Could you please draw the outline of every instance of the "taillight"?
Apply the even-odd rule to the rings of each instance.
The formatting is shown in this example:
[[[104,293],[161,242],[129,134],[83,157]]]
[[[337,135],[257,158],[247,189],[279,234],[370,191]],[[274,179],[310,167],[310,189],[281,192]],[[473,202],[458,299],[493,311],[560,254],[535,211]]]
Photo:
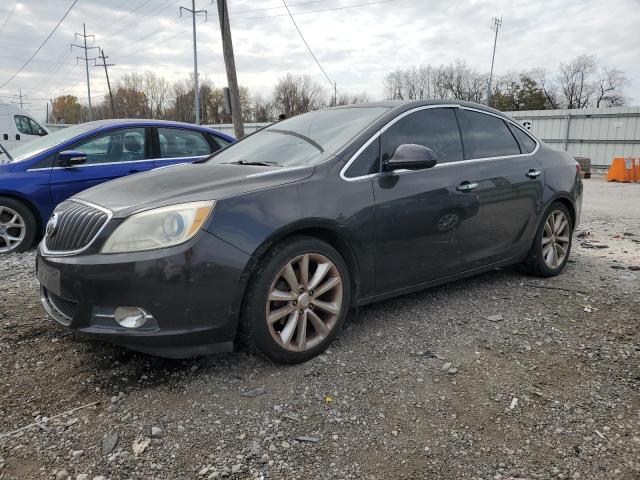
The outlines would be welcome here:
[[[580,164],[576,162],[575,167],[576,167],[576,171],[579,175],[581,171],[581,169]]]

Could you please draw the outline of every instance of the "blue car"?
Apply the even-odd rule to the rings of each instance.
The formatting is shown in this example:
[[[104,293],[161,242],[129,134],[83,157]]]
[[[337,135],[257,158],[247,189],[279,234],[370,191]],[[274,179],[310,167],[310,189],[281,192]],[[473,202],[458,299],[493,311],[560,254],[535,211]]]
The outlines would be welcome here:
[[[174,164],[191,162],[205,157],[234,142],[234,138],[206,127],[176,122],[151,120],[105,120],[85,123],[60,130],[10,150],[0,146],[0,253],[19,252],[29,249],[37,238],[42,235],[44,226],[56,205],[81,191],[107,181],[128,175]]]

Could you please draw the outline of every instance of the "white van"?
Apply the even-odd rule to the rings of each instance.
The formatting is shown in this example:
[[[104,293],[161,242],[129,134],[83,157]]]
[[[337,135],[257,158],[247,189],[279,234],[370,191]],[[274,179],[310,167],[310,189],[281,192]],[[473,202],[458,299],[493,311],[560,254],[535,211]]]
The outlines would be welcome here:
[[[33,139],[49,134],[47,129],[36,121],[25,112],[18,107],[12,104],[0,103],[0,142],[6,149],[10,150]]]

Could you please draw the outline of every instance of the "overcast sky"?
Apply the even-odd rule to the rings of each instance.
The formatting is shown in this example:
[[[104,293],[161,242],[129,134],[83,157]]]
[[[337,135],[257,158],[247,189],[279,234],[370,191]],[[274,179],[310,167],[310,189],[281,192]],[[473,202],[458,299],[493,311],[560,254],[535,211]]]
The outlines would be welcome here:
[[[336,80],[339,91],[367,92],[372,99],[382,98],[383,74],[393,69],[419,64],[441,64],[462,60],[480,71],[489,71],[493,33],[490,28],[492,16],[503,16],[496,56],[496,74],[541,67],[556,71],[559,63],[580,54],[595,54],[601,64],[621,68],[633,84],[625,90],[632,106],[640,103],[640,0],[570,0],[552,1],[530,0],[390,0],[287,0],[304,35],[330,77]],[[44,118],[44,99],[63,94],[74,94],[85,103],[87,98],[84,63],[76,64],[76,57],[84,52],[69,47],[85,22],[88,34],[95,34],[95,46],[100,45],[115,65],[109,69],[113,81],[123,74],[151,70],[172,80],[188,77],[193,68],[191,18],[179,19],[179,5],[190,6],[191,0],[79,0],[57,31],[23,72],[0,90],[0,101],[13,101],[20,88],[27,97],[26,108],[39,118]],[[328,86],[327,82],[307,51],[279,0],[228,0],[239,81],[255,93],[269,94],[274,83],[287,72],[306,73]],[[9,0],[0,0],[0,29],[11,12],[11,16],[0,33],[0,85],[15,73],[51,31],[73,0]],[[199,17],[197,26],[199,72],[217,85],[226,84],[215,5],[208,0],[196,0],[196,8],[209,10],[209,22]],[[103,68],[90,67],[92,97],[97,104],[107,91]]]

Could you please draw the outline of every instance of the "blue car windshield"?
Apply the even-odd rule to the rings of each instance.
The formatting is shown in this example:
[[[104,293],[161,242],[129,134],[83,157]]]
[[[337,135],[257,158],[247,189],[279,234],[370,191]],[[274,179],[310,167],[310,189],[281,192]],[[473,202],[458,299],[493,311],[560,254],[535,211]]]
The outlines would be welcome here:
[[[33,140],[8,150],[10,158],[6,158],[6,154],[2,153],[0,148],[0,163],[11,163],[26,160],[51,148],[61,144],[77,136],[97,128],[99,126],[92,122],[67,127],[42,137]]]
[[[205,162],[211,164],[255,164],[269,166],[281,166],[286,167],[315,165],[328,159],[377,119],[389,111],[387,107],[350,107],[323,110],[306,113],[271,125],[226,148]]]

